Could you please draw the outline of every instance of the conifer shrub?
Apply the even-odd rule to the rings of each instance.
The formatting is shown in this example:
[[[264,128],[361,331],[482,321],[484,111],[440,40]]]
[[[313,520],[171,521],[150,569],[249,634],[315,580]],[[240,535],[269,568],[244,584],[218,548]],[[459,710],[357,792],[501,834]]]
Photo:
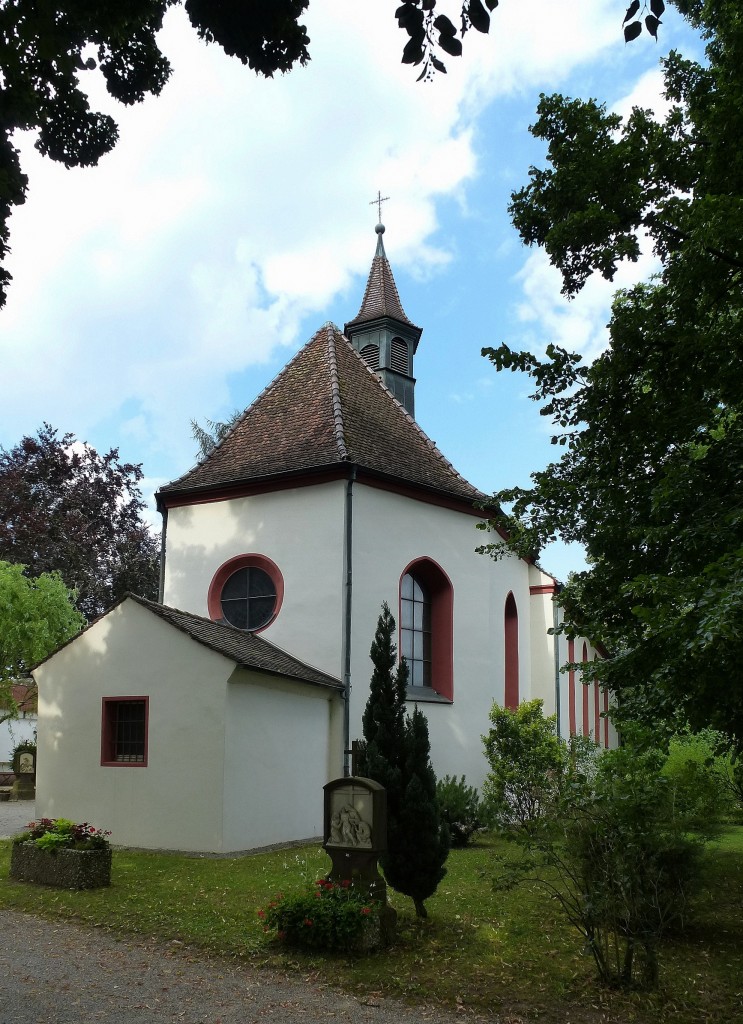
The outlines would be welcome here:
[[[383,785],[387,792],[387,850],[379,859],[388,885],[413,899],[418,917],[427,917],[424,901],[434,894],[446,872],[445,863],[449,849],[449,832],[440,811],[436,790],[436,778],[430,759],[430,744],[426,718],[415,705],[412,717],[406,714],[408,667],[404,658],[398,662],[393,637],[397,626],[386,602],[382,607],[370,652],[373,668],[369,696],[362,720],[364,740],[359,767],[361,774]]]
[[[437,796],[441,813],[449,828],[451,847],[465,847],[472,837],[482,828],[482,814],[480,797],[476,788],[467,785],[465,776],[460,777],[447,775],[437,782]]]

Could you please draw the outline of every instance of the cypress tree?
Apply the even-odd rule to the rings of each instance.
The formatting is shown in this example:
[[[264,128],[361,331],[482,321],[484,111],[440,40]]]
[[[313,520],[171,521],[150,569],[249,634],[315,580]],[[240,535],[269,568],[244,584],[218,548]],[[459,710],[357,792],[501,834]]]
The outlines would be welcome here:
[[[418,916],[428,916],[423,901],[433,894],[446,871],[444,865],[449,849],[448,830],[440,815],[436,793],[436,779],[430,760],[430,745],[426,719],[416,706],[412,717],[406,717],[406,697],[409,672],[405,659],[396,665],[395,621],[386,603],[382,607],[370,653],[374,667],[370,685],[370,693],[362,720],[365,744],[360,761],[361,773],[385,786],[387,793],[387,850],[380,862],[388,883],[398,891],[413,898]]]

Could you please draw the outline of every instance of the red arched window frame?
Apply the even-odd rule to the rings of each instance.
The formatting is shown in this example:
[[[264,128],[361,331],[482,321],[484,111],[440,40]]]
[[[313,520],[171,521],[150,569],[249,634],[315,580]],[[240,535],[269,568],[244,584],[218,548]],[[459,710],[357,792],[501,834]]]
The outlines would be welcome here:
[[[402,620],[401,607],[402,601],[401,596],[402,580],[409,573],[423,584],[429,595],[431,604],[431,688],[434,692],[447,699],[453,701],[453,588],[449,577],[437,563],[429,558],[419,558],[408,564],[400,577],[398,588],[398,622]]]
[[[513,594],[509,593],[505,602],[504,625],[504,664],[505,668],[504,691],[504,707],[515,710],[519,703],[519,635],[517,606]]]
[[[587,678],[587,674],[588,652],[587,645],[584,641],[582,652],[582,660],[583,666],[581,675],[581,679],[583,691],[582,696],[582,733],[585,737],[590,735],[589,712],[589,682]]]
[[[569,695],[569,731],[571,736],[576,734],[576,690],[575,669],[571,666],[568,671]],[[572,665],[575,660],[575,643],[574,639],[569,639],[568,644],[568,662]]]
[[[240,569],[254,567],[261,569],[271,578],[276,590],[276,600],[273,612],[269,620],[251,632],[258,633],[264,630],[274,622],[279,613],[283,601],[284,591],[284,582],[283,577],[277,565],[269,557],[256,553],[245,553],[234,557],[225,562],[218,568],[213,577],[208,590],[207,603],[209,617],[214,621],[223,621],[221,598],[224,585],[231,576]]]

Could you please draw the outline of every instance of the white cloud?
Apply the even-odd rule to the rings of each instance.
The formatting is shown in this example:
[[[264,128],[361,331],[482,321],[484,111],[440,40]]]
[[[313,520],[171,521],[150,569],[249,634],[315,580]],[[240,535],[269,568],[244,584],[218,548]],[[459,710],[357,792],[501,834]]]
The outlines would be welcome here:
[[[30,180],[29,202],[12,216],[12,292],[1,316],[2,403],[8,442],[44,419],[89,435],[120,415],[120,436],[136,442],[141,458],[180,462],[193,445],[182,434],[190,416],[202,417],[229,402],[228,376],[270,358],[278,347],[296,345],[304,317],[319,314],[368,266],[374,242],[369,202],[380,186],[391,199],[382,215],[394,226],[395,265],[423,279],[441,271],[454,256],[435,242],[438,200],[451,196],[464,206],[466,185],[479,173],[475,146],[480,114],[494,97],[558,79],[616,39],[612,0],[577,0],[568,8],[551,0],[524,0],[495,10],[491,37],[468,34],[464,59],[447,61],[449,73],[430,84],[416,84],[414,70],[398,63],[404,36],[396,27],[392,8],[372,0],[315,0],[308,13],[313,58],[308,67],[266,82],[198,40],[180,8],[169,13],[162,44],[175,71],[162,96],[131,109],[115,106],[91,78],[93,102],[113,111],[122,131],[119,146],[95,168],[67,170],[36,155],[28,138],[20,143]],[[534,314],[562,324],[564,315],[545,298],[547,282],[537,265],[528,264]],[[581,328],[590,344],[593,306]]]

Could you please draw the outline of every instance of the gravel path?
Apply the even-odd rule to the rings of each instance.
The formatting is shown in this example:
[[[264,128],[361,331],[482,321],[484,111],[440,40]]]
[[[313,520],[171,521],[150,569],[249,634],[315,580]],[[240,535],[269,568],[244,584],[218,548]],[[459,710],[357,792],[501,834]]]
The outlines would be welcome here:
[[[25,800],[23,801],[0,801],[0,838],[7,838],[22,831],[27,823],[35,819],[35,801]],[[0,1016],[0,1024],[6,1023]]]
[[[450,1024],[486,1020],[468,1013],[455,1015],[424,1007],[410,1008],[395,1001],[374,996],[357,998],[335,991],[312,977],[288,976],[204,956],[177,943],[136,942],[68,923],[46,921],[16,911],[0,911],[0,1023],[5,1024],[266,1024],[312,1024],[321,1020],[338,1024]]]

